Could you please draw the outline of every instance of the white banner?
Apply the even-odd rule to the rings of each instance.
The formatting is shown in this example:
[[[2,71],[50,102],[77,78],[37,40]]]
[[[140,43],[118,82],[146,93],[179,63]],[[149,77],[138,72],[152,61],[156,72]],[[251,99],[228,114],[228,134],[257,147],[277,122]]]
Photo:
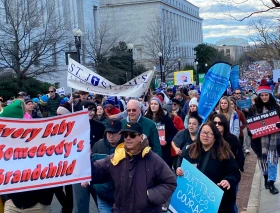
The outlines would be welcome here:
[[[139,97],[143,95],[147,89],[148,89],[153,77],[154,71],[149,71],[145,72],[131,80],[123,85],[116,85],[103,77],[85,67],[69,57],[68,73],[67,80],[67,86],[79,90],[88,91],[86,92],[112,96]]]
[[[65,92],[64,87],[62,87],[57,89],[56,88],[56,93],[60,95],[65,95]]]
[[[57,187],[58,186],[90,181],[91,177],[90,150],[90,128],[87,111],[81,111],[76,113],[49,118],[25,120],[0,118],[0,194],[7,194],[17,192],[27,191],[45,188]]]

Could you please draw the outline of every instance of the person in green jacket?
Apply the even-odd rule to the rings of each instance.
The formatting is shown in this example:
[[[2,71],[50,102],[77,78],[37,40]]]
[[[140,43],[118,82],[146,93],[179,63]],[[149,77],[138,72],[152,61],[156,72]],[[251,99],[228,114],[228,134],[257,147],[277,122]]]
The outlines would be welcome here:
[[[143,128],[143,133],[147,138],[149,142],[149,146],[151,147],[153,152],[154,152],[160,156],[162,156],[161,146],[160,143],[159,138],[158,131],[154,122],[151,120],[142,116],[141,113],[141,104],[139,101],[135,100],[130,100],[127,104],[127,110],[128,116],[127,118],[122,120],[122,127],[124,128],[128,122],[132,122],[139,123]]]
[[[48,111],[48,117],[52,117],[57,115],[57,108],[59,107],[60,103],[60,102],[62,99],[56,92],[56,88],[54,86],[50,86],[49,89],[49,98],[47,102],[48,109],[49,113]]]

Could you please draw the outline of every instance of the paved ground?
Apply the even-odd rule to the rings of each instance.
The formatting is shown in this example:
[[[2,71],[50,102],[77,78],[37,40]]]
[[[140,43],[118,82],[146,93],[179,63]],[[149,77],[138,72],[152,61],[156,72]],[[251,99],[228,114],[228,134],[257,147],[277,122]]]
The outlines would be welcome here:
[[[246,212],[246,210],[248,203],[251,190],[252,183],[256,165],[257,161],[257,158],[253,151],[251,149],[251,154],[250,154],[246,156],[244,170],[245,170],[242,174],[241,180],[239,184],[239,190],[237,196],[237,204],[239,212],[243,212],[242,213]]]

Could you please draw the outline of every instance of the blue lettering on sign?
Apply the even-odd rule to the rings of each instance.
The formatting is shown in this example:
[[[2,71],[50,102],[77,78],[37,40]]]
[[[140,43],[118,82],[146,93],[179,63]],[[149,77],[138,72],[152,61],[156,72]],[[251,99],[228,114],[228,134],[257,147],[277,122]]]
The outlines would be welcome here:
[[[95,76],[93,76],[91,80],[91,84],[94,86],[98,86],[100,80],[101,79]]]

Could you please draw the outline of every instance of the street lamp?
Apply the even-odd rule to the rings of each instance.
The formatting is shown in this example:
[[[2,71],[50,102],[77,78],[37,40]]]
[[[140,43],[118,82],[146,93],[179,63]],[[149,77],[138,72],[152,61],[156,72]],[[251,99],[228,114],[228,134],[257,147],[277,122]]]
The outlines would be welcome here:
[[[161,81],[162,84],[163,80],[163,73],[162,70],[163,72],[162,67],[162,63],[163,65],[162,60],[162,54],[160,51],[158,54],[159,57],[160,67]]]
[[[80,62],[80,57],[81,41],[81,36],[83,35],[82,31],[78,28],[76,28],[73,30],[73,34],[75,39],[75,45],[77,52],[77,56],[79,64]]]
[[[131,61],[131,79],[133,79],[133,51],[134,45],[132,43],[128,43],[127,46],[129,52],[130,52],[131,59],[130,63]]]
[[[181,69],[181,59],[178,59],[179,72]]]
[[[198,61],[195,61],[196,66],[197,70],[196,69],[196,74],[197,86],[199,83],[199,66],[197,65],[199,65]]]

